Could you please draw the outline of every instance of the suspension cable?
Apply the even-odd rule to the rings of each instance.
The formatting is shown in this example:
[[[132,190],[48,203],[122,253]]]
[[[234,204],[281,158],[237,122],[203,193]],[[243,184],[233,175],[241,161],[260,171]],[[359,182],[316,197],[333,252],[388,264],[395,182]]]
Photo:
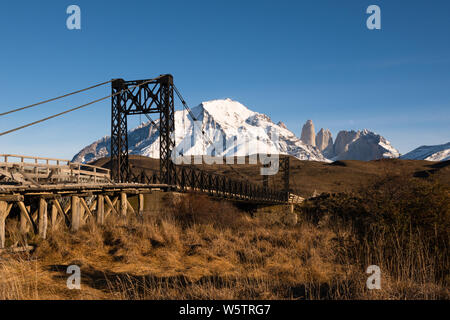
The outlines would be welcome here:
[[[182,96],[178,89],[177,89],[175,85],[173,85],[174,89],[176,93],[183,105],[183,106],[188,112],[191,117],[194,121],[194,125],[198,120],[197,119],[185,101]],[[209,137],[206,137],[205,131],[201,128],[200,128],[204,137],[208,139],[210,144],[213,145],[213,143]]]
[[[23,110],[27,109],[44,104],[50,102],[58,100],[66,97],[86,91],[112,82],[114,80],[110,80],[110,81],[103,82],[86,88],[69,93],[50,99],[33,104],[24,107],[13,109],[9,111],[1,113],[0,112],[0,117],[6,115]]]
[[[1,132],[0,135],[1,136],[20,130],[48,120],[52,119],[71,112],[78,110],[93,104],[107,99],[113,97],[126,91],[130,90],[148,83],[157,79],[159,78],[155,78],[153,79],[147,80],[143,82],[129,88],[124,89],[108,96],[104,97],[98,99],[82,105],[77,107],[72,108],[51,116],[35,121],[7,131]],[[107,83],[112,81],[112,80],[107,82]]]

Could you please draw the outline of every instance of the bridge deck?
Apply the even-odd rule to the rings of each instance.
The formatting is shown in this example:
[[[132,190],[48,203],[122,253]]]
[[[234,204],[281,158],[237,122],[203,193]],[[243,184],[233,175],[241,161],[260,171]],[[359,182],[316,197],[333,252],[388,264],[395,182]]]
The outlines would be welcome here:
[[[0,200],[17,198],[17,196],[28,197],[26,196],[57,195],[66,196],[80,194],[80,193],[89,194],[124,192],[128,194],[132,194],[147,193],[156,190],[184,192],[200,192],[217,198],[234,201],[256,203],[286,203],[285,201],[277,201],[267,198],[268,199],[260,198],[256,199],[235,193],[219,193],[214,190],[201,190],[187,187],[183,190],[176,186],[170,186],[166,184],[144,184],[132,183],[110,184],[95,184],[60,184],[33,186],[0,185]],[[287,203],[295,204],[301,203],[304,199],[294,194],[290,194],[289,199]]]
[[[4,195],[19,194],[53,193],[58,194],[80,192],[96,192],[119,191],[128,189],[128,191],[146,189],[144,190],[155,189],[159,189],[166,190],[170,187],[166,184],[149,184],[127,183],[114,184],[110,183],[106,184],[92,183],[75,184],[54,184],[34,186],[3,185],[0,185],[0,196]]]

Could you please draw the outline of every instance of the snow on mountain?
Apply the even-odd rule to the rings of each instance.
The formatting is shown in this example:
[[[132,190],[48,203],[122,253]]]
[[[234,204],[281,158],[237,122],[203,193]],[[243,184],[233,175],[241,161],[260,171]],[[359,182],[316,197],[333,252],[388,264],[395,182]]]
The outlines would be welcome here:
[[[328,161],[316,147],[306,145],[281,123],[274,124],[268,116],[252,111],[240,103],[229,99],[204,102],[191,110],[198,122],[196,125],[187,111],[175,111],[175,137],[177,154],[182,155],[243,156],[257,153],[272,154],[288,154],[303,160]],[[147,156],[155,158],[159,158],[159,120],[155,120],[156,127],[149,122],[141,125],[129,131],[128,135],[129,153]],[[88,162],[110,155],[110,137],[104,137],[81,150],[74,158],[74,162]]]
[[[450,160],[450,142],[441,145],[427,146],[422,146],[400,157],[402,159],[420,160],[437,161],[445,161]]]

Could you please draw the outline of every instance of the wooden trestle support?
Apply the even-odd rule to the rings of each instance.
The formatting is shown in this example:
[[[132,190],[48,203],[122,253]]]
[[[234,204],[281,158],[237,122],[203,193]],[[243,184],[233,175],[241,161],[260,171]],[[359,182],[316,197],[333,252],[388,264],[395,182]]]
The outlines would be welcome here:
[[[19,225],[19,229],[22,234],[32,233],[38,235],[41,239],[46,239],[48,230],[55,230],[62,224],[69,228],[71,232],[77,232],[90,218],[100,225],[105,224],[105,219],[111,215],[126,217],[128,213],[143,216],[144,210],[144,195],[150,193],[154,190],[162,190],[165,186],[155,185],[117,184],[106,187],[102,186],[78,186],[72,185],[67,188],[52,188],[36,190],[24,189],[11,190],[7,193],[0,190],[0,249],[5,249],[7,237],[7,219],[16,219]],[[129,196],[136,196],[138,204],[135,208],[130,204]]]

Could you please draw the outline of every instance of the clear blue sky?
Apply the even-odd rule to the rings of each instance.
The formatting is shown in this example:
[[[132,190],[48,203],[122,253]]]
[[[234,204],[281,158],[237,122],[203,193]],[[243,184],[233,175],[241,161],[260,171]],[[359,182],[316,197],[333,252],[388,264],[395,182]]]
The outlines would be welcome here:
[[[243,103],[253,110],[267,114],[276,122],[280,120],[299,136],[304,121],[312,118],[317,128],[329,128],[335,137],[339,130],[367,128],[383,135],[403,154],[422,144],[438,144],[450,141],[450,0],[419,1],[354,0],[264,1],[243,0],[173,1],[125,1],[59,0],[55,1],[8,1],[0,11],[0,107],[2,111],[25,105],[112,78],[136,79],[152,77],[164,73],[173,73],[177,86],[192,107],[206,100],[229,97]],[[70,158],[84,146],[101,137],[110,134],[110,103],[104,102],[81,111],[0,138],[0,153],[13,153]],[[111,90],[107,87],[92,91],[90,95],[72,98],[0,118],[0,127],[2,131],[108,94]],[[80,5],[82,13],[82,31],[71,31],[66,28],[66,8],[72,4]],[[369,31],[366,27],[366,9],[371,3],[381,6],[382,30]],[[138,124],[138,118],[131,121],[130,127]]]

